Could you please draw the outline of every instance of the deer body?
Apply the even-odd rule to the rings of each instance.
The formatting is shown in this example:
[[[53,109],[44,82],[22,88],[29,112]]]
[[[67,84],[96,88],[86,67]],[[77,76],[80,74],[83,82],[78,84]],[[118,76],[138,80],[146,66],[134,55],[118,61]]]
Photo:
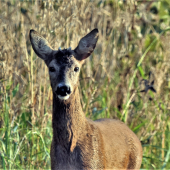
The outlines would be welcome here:
[[[83,113],[79,97],[78,82],[79,69],[83,63],[83,60],[90,55],[95,47],[98,37],[98,31],[96,28],[80,40],[78,47],[74,50],[69,49],[61,50],[53,50],[45,39],[36,32],[32,30],[30,32],[30,39],[34,50],[38,56],[44,60],[49,69],[50,79],[53,92],[53,113],[52,118],[53,134],[53,138],[51,146],[51,168],[54,170],[64,170],[97,169],[139,169],[142,161],[142,148],[139,140],[135,134],[123,123],[121,121],[110,119],[101,119],[94,121],[87,119]]]

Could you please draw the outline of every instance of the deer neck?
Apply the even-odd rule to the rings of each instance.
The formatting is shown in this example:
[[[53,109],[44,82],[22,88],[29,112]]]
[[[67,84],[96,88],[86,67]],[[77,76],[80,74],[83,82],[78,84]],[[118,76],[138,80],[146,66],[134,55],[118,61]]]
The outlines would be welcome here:
[[[62,146],[67,150],[73,151],[76,145],[77,140],[85,126],[86,119],[82,109],[79,96],[79,92],[78,87],[77,87],[74,92],[70,97],[69,99],[65,101],[65,100],[62,101],[56,97],[54,93],[53,94],[53,115],[52,119],[53,133],[53,139],[55,143],[60,145],[61,146]]]

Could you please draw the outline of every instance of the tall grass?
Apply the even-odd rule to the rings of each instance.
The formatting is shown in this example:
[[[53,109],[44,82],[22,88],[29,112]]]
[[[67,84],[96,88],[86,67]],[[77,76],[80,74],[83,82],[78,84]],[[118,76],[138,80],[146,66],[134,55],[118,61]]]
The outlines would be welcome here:
[[[0,169],[43,169],[50,168],[50,146],[52,138],[51,118],[52,94],[49,82],[48,73],[45,64],[36,56],[31,47],[28,35],[30,29],[34,29],[39,32],[48,39],[53,48],[67,48],[71,46],[74,49],[81,37],[94,28],[99,28],[99,38],[97,46],[91,57],[87,60],[82,69],[79,83],[82,106],[86,116],[94,120],[100,118],[106,117],[119,119],[125,122],[137,135],[142,142],[143,150],[143,160],[141,169],[166,169],[170,168],[170,123],[169,119],[170,113],[170,77],[169,73],[170,69],[170,58],[169,44],[170,35],[169,31],[170,21],[170,0],[152,1],[94,0],[72,0],[68,2],[67,0],[35,1],[25,1],[13,0],[11,1],[0,1],[0,113]]]

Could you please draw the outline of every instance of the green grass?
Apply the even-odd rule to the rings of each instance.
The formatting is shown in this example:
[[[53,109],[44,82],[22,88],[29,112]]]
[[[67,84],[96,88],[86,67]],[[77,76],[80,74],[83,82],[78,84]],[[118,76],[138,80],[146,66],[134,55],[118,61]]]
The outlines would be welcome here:
[[[49,161],[50,159],[50,154],[49,156],[50,150],[50,145],[52,136],[51,131],[52,131],[51,126],[51,121],[47,122],[47,127],[43,127],[41,128],[38,123],[34,125],[32,125],[30,117],[31,116],[31,112],[24,112],[24,111],[18,116],[14,117],[12,121],[10,121],[10,109],[9,111],[10,103],[10,99],[8,95],[6,95],[6,99],[4,101],[3,105],[5,112],[3,115],[2,119],[4,120],[4,125],[0,130],[1,139],[0,137],[1,147],[1,157],[2,167],[0,168],[7,169],[11,169],[15,168],[20,169],[24,168],[26,169],[43,168],[47,166],[49,167],[50,165]],[[12,94],[14,94],[19,90],[17,87],[12,92]],[[46,118],[46,115],[44,115],[44,118]],[[33,163],[36,162],[36,164]]]

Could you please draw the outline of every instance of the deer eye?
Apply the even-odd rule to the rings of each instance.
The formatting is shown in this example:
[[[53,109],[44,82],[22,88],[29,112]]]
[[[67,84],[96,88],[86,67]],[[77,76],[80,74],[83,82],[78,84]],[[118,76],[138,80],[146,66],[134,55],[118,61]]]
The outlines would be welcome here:
[[[51,72],[55,72],[55,68],[53,67],[49,67],[49,71]]]
[[[79,67],[75,67],[74,70],[76,72],[78,72],[79,71]]]

